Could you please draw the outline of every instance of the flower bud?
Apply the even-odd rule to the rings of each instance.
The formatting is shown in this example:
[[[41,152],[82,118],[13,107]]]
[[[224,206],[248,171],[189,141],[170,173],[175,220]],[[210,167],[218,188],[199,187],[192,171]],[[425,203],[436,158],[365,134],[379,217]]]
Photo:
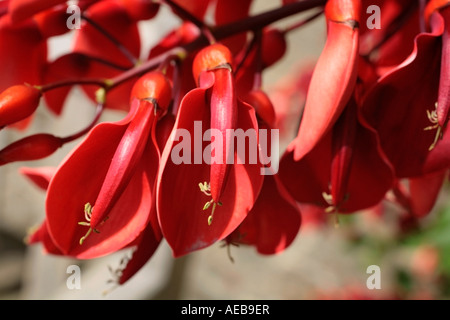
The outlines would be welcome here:
[[[63,141],[62,139],[49,134],[35,134],[17,141],[11,144],[0,151],[0,166],[9,163],[19,161],[26,161],[42,159],[50,155],[63,145]]]
[[[198,52],[194,60],[193,65],[193,73],[194,79],[198,82],[201,72],[211,70],[221,66],[225,66],[227,65],[231,66],[232,62],[232,55],[229,49],[225,46],[221,44],[216,43],[204,48]]]
[[[33,114],[39,105],[40,99],[42,94],[40,90],[35,87],[27,85],[16,85],[8,88],[0,94],[0,128],[24,119]]]
[[[167,78],[162,72],[158,71],[152,71],[145,74],[136,81],[132,89],[130,103],[135,98],[142,100],[152,100],[156,101],[158,108],[164,111],[167,110],[172,99],[172,88],[171,84]]]

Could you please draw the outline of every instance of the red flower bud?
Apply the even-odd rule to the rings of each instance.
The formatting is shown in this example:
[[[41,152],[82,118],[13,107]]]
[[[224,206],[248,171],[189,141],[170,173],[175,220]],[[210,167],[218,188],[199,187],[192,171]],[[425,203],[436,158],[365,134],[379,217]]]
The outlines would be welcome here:
[[[26,118],[35,112],[36,109],[39,105],[41,95],[41,91],[35,87],[24,85],[17,85],[8,88],[0,94],[0,128],[13,123],[17,122]]]
[[[217,43],[206,47],[197,53],[193,63],[193,75],[198,84],[199,77],[201,72],[211,70],[216,68],[220,66],[231,65],[232,63],[232,55],[229,49],[225,46]]]
[[[172,99],[172,88],[171,84],[167,78],[162,72],[158,71],[152,71],[147,73],[138,79],[135,83],[132,89],[131,95],[130,104],[134,98],[141,100],[149,100],[157,102],[157,107],[165,112],[167,110]]]
[[[26,161],[42,159],[50,155],[63,145],[62,139],[49,134],[36,134],[17,141],[11,144],[0,151],[0,166],[9,163],[17,161]]]

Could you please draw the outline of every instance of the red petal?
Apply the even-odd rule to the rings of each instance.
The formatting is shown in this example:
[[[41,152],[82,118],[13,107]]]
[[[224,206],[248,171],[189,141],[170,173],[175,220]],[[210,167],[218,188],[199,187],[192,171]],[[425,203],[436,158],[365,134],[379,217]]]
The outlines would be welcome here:
[[[76,53],[70,53],[59,58],[47,64],[43,72],[43,84],[48,84],[66,80],[83,78],[91,67],[91,63],[88,58],[84,55]],[[71,85],[54,89],[44,92],[44,97],[46,104],[52,112],[58,115],[61,114],[66,98],[72,88]]]
[[[392,167],[385,159],[379,146],[375,132],[359,122],[356,129],[351,168],[349,172],[347,189],[339,190],[348,198],[336,209],[341,213],[351,213],[375,205],[384,198],[385,193],[392,187],[394,176]],[[323,193],[329,194],[329,189],[331,162],[331,132],[308,154],[298,162],[294,161],[292,152],[286,152],[281,161],[279,174],[282,181],[290,193],[298,202],[319,205],[323,207],[330,205],[324,200]]]
[[[444,130],[442,140],[438,141],[436,146],[433,150],[429,151],[437,134],[435,130],[423,130],[433,124],[427,116],[427,112],[434,112],[438,94],[440,63],[440,41],[438,37],[441,32],[433,34],[424,33],[416,36],[414,52],[399,66],[381,78],[373,89],[365,97],[361,110],[369,125],[373,127],[378,133],[383,151],[394,167],[398,178],[417,176],[434,171],[439,171],[449,166],[450,160],[448,127]]]
[[[327,41],[322,53],[319,58],[313,74],[308,92],[305,108],[297,138],[289,145],[289,150],[294,150],[294,157],[297,161],[314,148],[314,147],[331,128],[347,103],[353,90],[356,80],[356,68],[358,49],[359,34],[358,29],[354,29],[348,25],[329,21],[328,24],[328,34]]]
[[[44,190],[47,190],[49,184],[52,178],[56,172],[56,168],[54,167],[45,167],[35,168],[23,167],[21,168],[20,169],[20,173],[24,175],[32,181],[35,185]]]
[[[47,38],[62,35],[71,31],[67,26],[67,21],[69,16],[67,12],[68,5],[60,5],[41,12],[33,17],[33,20],[36,22],[43,37]]]
[[[447,170],[435,173],[420,177],[409,179],[410,199],[411,209],[414,215],[420,218],[426,216],[433,208],[435,204],[439,194],[441,190],[445,179],[447,175]]]
[[[41,11],[48,9],[56,5],[61,4],[66,2],[66,0],[48,0],[44,1],[40,0],[10,0],[8,11],[11,16],[12,20],[16,23],[26,19]]]
[[[217,203],[221,201],[221,194],[223,193],[231,165],[227,163],[229,156],[234,151],[230,149],[232,142],[233,136],[227,135],[227,130],[231,129],[235,129],[237,118],[237,100],[234,85],[234,80],[231,71],[225,68],[220,68],[213,71],[215,79],[214,85],[211,89],[211,95],[210,106],[211,116],[210,125],[211,129],[216,130],[221,133],[223,139],[220,143],[222,147],[222,156],[212,160],[211,166],[210,183],[211,193],[213,200]]]
[[[437,111],[438,120],[441,127],[444,127],[449,119],[450,101],[450,34],[450,8],[447,7],[441,12],[445,25],[444,31],[442,35],[442,47],[440,76],[439,87],[439,91]]]
[[[131,260],[127,264],[124,270],[122,270],[122,274],[119,280],[119,284],[123,284],[126,282],[142,268],[149,260],[153,255],[161,242],[162,238],[158,224],[156,231],[150,223],[139,237],[136,242],[137,247],[132,256]],[[156,220],[156,209],[153,214]]]
[[[63,255],[63,254],[59,248],[55,245],[48,231],[48,229],[46,221],[44,221],[39,227],[39,228],[29,235],[26,240],[27,244],[32,245],[30,244],[42,243],[44,250],[45,253],[57,255]]]
[[[215,21],[216,25],[222,25],[248,17],[251,5],[253,1],[251,0],[218,0],[216,5],[215,12]],[[245,44],[247,37],[246,33],[241,33],[228,38],[223,40],[223,44],[227,46],[232,52],[237,53]]]
[[[32,85],[36,85],[41,83],[41,75],[42,69],[46,62],[47,54],[47,46],[36,25],[31,23],[22,25],[19,27],[14,27],[7,23],[8,16],[0,17],[0,48],[8,48],[8,50],[0,50],[0,72],[4,75],[9,75],[0,77],[0,92],[13,85],[28,83]]]
[[[95,228],[106,219],[125,189],[128,185],[142,156],[146,146],[151,129],[155,122],[154,109],[154,104],[147,101],[134,99],[132,103],[132,108],[137,108],[136,112],[123,135],[117,147],[112,159],[98,196],[93,204],[93,209],[90,224],[92,228]]]
[[[92,6],[84,13],[119,42],[137,59],[140,54],[140,38],[138,29],[136,23],[130,19],[124,7],[117,2],[113,1],[99,1]],[[109,39],[90,24],[90,23],[84,22],[76,34],[73,51],[89,55],[98,57],[115,64],[125,66],[129,66],[130,62],[120,49]]]
[[[176,3],[181,6],[192,14],[196,17],[201,20],[203,20],[207,10],[210,3],[210,0],[172,0]]]
[[[297,235],[300,227],[301,219],[299,208],[295,202],[282,185],[277,175],[269,175],[264,178],[263,186],[254,206],[246,218],[237,230],[242,237],[240,242],[255,245],[259,253],[264,254],[273,254],[281,252],[287,248],[293,241]]]
[[[84,207],[86,203],[95,201],[97,197],[116,149],[127,127],[129,119],[115,123],[102,123],[94,128],[83,143],[70,154],[58,169],[50,184],[46,200],[47,218],[50,235],[57,246],[64,254],[82,259],[97,257],[117,251],[132,242],[146,226],[151,206],[151,190],[152,184],[145,173],[149,163],[143,158],[129,184],[111,212],[110,217],[104,224],[99,227],[100,233],[90,235],[81,246],[78,241],[87,233],[88,228],[77,223],[85,221]]]
[[[344,201],[350,175],[350,171],[352,168],[353,153],[355,146],[357,119],[357,114],[356,105],[353,98],[351,99],[348,105],[336,123],[333,129],[332,146],[331,179],[330,187],[333,204],[338,207]]]

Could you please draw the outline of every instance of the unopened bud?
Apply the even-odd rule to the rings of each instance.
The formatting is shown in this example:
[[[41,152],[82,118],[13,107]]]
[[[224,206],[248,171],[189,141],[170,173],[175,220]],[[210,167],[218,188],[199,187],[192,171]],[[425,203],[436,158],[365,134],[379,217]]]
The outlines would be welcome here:
[[[24,119],[33,114],[39,105],[42,93],[38,88],[27,85],[16,85],[8,88],[0,94],[0,128],[14,123]]]
[[[195,80],[198,81],[200,76],[201,72],[211,70],[221,66],[225,66],[227,65],[231,67],[233,59],[230,50],[225,46],[221,44],[217,43],[208,46],[199,51],[195,57],[193,64],[193,75]]]
[[[35,134],[17,141],[0,150],[0,166],[8,163],[20,161],[28,161],[41,159],[51,155],[64,144],[62,139],[49,134]]]
[[[136,98],[140,100],[147,100],[156,102],[158,108],[164,111],[167,110],[172,99],[172,88],[171,84],[167,78],[162,72],[158,71],[150,71],[139,78],[135,83],[132,89],[131,98],[130,104],[132,99]]]

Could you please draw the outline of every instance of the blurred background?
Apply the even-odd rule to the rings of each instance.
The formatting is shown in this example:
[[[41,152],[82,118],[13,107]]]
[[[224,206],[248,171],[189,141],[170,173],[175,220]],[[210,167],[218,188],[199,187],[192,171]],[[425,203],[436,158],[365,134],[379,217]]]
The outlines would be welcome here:
[[[18,172],[21,167],[57,166],[64,157],[80,140],[65,146],[47,160],[12,164],[0,168],[0,299],[446,299],[450,292],[450,216],[449,187],[445,185],[435,207],[429,216],[411,228],[406,222],[400,209],[390,203],[350,216],[340,216],[339,228],[334,226],[334,218],[305,214],[300,232],[292,245],[282,253],[274,256],[262,256],[251,247],[231,247],[232,262],[225,247],[220,243],[178,259],[173,258],[169,247],[163,242],[153,257],[142,270],[123,286],[115,287],[108,281],[113,278],[112,272],[130,252],[124,251],[96,260],[80,261],[42,254],[41,245],[26,246],[23,241],[31,228],[40,224],[44,217],[45,194]],[[285,58],[264,73],[264,87],[276,102],[281,87],[303,72],[307,72],[320,53],[325,39],[325,25],[322,17],[304,27],[288,34],[288,50]],[[75,132],[87,124],[94,111],[91,104],[78,89],[71,92],[62,117],[57,119],[44,108],[39,108],[35,119],[26,133],[50,132],[56,135]],[[180,21],[162,9],[155,20],[141,24],[145,52]],[[369,290],[365,284],[371,274],[366,271],[371,264],[380,267],[381,290]],[[51,59],[70,49],[70,35],[56,38],[51,44]],[[295,134],[299,113],[299,108],[283,110],[289,124],[286,137]],[[80,289],[69,289],[66,282],[71,275],[67,268],[73,265],[79,266],[81,272]],[[0,133],[0,147],[21,137],[25,133],[8,130]],[[279,2],[257,0],[252,10],[256,13],[272,7]],[[124,115],[107,111],[101,120],[107,121],[120,119]],[[297,105],[305,98],[299,93]],[[279,25],[291,23],[288,18]]]

